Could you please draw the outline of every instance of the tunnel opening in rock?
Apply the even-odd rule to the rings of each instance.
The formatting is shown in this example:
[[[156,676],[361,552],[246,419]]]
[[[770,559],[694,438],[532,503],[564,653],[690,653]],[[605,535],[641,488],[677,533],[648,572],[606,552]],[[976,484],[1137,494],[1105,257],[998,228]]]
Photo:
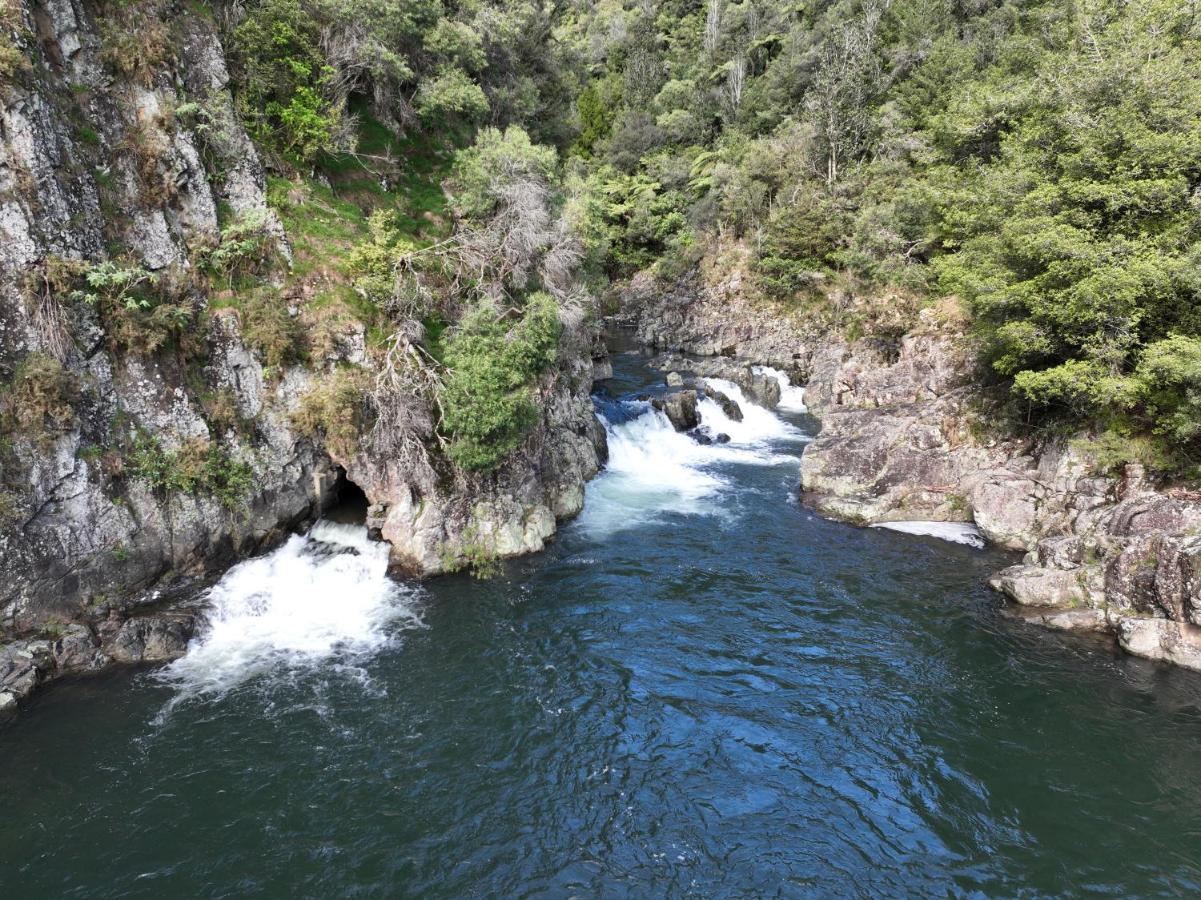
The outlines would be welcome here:
[[[339,465],[337,469],[337,477],[331,493],[331,499],[324,512],[324,518],[346,524],[365,524],[369,502],[363,489],[348,478],[345,469]]]

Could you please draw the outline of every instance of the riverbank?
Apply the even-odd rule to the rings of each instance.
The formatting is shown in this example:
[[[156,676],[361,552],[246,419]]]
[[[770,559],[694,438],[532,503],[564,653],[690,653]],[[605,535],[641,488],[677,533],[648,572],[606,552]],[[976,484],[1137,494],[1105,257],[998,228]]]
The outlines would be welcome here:
[[[1027,553],[1022,562],[996,573],[989,582],[1008,598],[1010,614],[1045,627],[1105,633],[1132,654],[1201,671],[1201,493],[1184,487],[1155,484],[1134,464],[1115,472],[1105,470],[1080,437],[1043,441],[1005,435],[997,429],[976,386],[974,358],[953,305],[923,308],[914,326],[892,339],[847,341],[806,319],[801,311],[788,313],[753,299],[744,272],[736,265],[714,277],[694,271],[677,283],[662,289],[638,279],[621,295],[623,320],[653,347],[783,367],[793,379],[806,385],[806,405],[823,426],[804,454],[800,481],[803,498],[822,514],[861,525],[901,520],[974,523],[992,543]]]

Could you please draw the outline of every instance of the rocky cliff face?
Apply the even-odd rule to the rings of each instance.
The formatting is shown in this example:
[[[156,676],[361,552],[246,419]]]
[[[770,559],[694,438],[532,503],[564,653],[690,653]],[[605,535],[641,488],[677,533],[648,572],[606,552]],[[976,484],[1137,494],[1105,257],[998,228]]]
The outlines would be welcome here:
[[[0,364],[11,375],[32,359],[53,360],[71,407],[52,430],[15,430],[6,435],[5,520],[0,535],[0,565],[8,575],[0,589],[0,634],[18,635],[49,626],[53,634],[68,629],[57,652],[64,667],[91,666],[103,655],[114,658],[152,658],[169,650],[125,639],[145,626],[132,616],[157,599],[141,592],[167,575],[199,575],[263,546],[317,510],[334,480],[334,467],[325,455],[290,432],[286,413],[306,384],[304,372],[289,372],[270,387],[262,366],[242,341],[236,318],[216,316],[192,320],[203,349],[189,362],[172,355],[114,354],[94,308],[55,293],[46,268],[57,260],[104,260],[116,246],[152,273],[186,272],[196,248],[213,242],[219,232],[218,207],[261,216],[282,242],[282,230],[265,204],[263,171],[253,145],[230,116],[216,145],[207,146],[173,114],[185,96],[205,96],[213,109],[229,111],[228,78],[218,38],[204,18],[181,7],[172,21],[176,59],[148,80],[116,77],[102,62],[104,46],[94,8],[66,1],[23,5],[18,33],[28,67],[0,90]],[[124,475],[121,461],[106,449],[133,434],[149,436],[164,455],[196,440],[217,444],[253,471],[252,489],[235,511],[210,494],[165,493]],[[247,435],[221,433],[205,418],[201,396],[226,391],[253,429]],[[229,161],[218,181],[206,168],[201,157]],[[191,292],[186,300],[198,314],[205,298]],[[87,642],[103,649],[85,660]]]
[[[241,557],[261,551],[320,513],[347,472],[371,501],[368,524],[391,543],[396,569],[424,576],[486,558],[538,550],[561,519],[580,510],[584,483],[597,469],[604,445],[589,402],[595,352],[594,328],[583,322],[566,323],[559,362],[540,384],[540,420],[523,446],[496,473],[470,477],[447,467],[433,469],[364,449],[344,457],[298,431],[293,413],[318,379],[338,366],[374,367],[357,323],[330,341],[335,350],[314,363],[269,366],[248,341],[237,309],[217,309],[197,272],[197,258],[220,241],[223,223],[253,219],[283,259],[291,257],[286,234],[265,200],[265,172],[254,145],[234,114],[224,50],[203,6],[159,1],[152,35],[132,32],[133,43],[156,41],[144,58],[115,62],[110,52],[120,11],[77,0],[26,0],[0,23],[24,61],[0,86],[0,376],[8,411],[0,451],[0,702],[1,712],[49,677],[108,664],[168,659],[181,653],[195,626],[195,587]],[[97,308],[64,289],[54,273],[73,264],[96,266],[108,260],[174,287],[175,347],[121,347]]]
[[[975,388],[973,355],[940,309],[923,310],[918,325],[893,344],[847,343],[738,297],[737,276],[709,285],[695,276],[658,296],[645,283],[634,285],[627,308],[641,336],[658,347],[697,353],[721,353],[748,361],[785,367],[796,382],[806,384],[806,403],[823,427],[802,458],[802,490],[807,501],[824,514],[861,524],[904,520],[973,521],[987,538],[1005,547],[1027,552],[1023,562],[998,573],[991,583],[1012,601],[1012,614],[1049,627],[1107,632],[1131,653],[1201,670],[1201,493],[1152,485],[1133,465],[1120,474],[1105,473],[1072,439],[1043,444],[996,436]],[[739,320],[724,323],[717,342],[701,338],[714,321],[731,316]]]

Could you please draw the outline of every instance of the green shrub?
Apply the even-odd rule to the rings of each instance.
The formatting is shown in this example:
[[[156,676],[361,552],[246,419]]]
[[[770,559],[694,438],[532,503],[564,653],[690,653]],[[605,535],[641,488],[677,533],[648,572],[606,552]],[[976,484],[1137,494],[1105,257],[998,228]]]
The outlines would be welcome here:
[[[166,346],[172,346],[186,353],[198,352],[197,311],[187,294],[190,284],[184,272],[173,270],[160,274],[130,263],[111,260],[92,265],[60,260],[56,267],[58,272],[54,277],[59,284],[72,283],[78,286],[69,293],[72,298],[95,307],[101,319],[110,348],[115,351],[149,355]]]
[[[521,443],[527,431],[538,418],[529,383],[555,361],[561,327],[554,299],[539,292],[528,299],[522,319],[510,327],[488,303],[478,307],[463,319],[446,348],[445,359],[450,370],[440,394],[443,416],[441,426],[450,439],[448,456],[461,467],[471,470],[487,470],[495,467]]]
[[[149,87],[155,76],[171,57],[173,49],[171,36],[165,24],[164,13],[154,1],[112,5],[107,16],[100,23],[102,42],[100,54],[102,61],[113,71]]]
[[[41,445],[73,427],[76,417],[76,409],[80,396],[79,386],[75,377],[53,358],[40,352],[34,352],[27,355],[18,366],[8,384],[0,388],[0,423],[6,433],[22,433]]]
[[[1201,433],[1201,339],[1179,335],[1173,335],[1147,347],[1140,358],[1135,374],[1141,399],[1154,432],[1173,443],[1197,446]]]
[[[416,97],[416,106],[423,120],[432,125],[441,125],[449,118],[457,118],[470,122],[477,121],[488,109],[488,100],[481,87],[459,68],[446,66],[435,76],[422,82]]]
[[[267,226],[267,213],[263,210],[251,210],[240,215],[222,227],[216,246],[206,249],[201,256],[202,264],[213,274],[227,278],[231,285],[235,278],[263,272],[270,268],[276,257],[276,239]]]
[[[0,83],[10,82],[21,72],[25,69],[27,65],[24,54],[4,37],[0,36]]]
[[[279,152],[310,163],[322,151],[339,149],[334,140],[343,112],[326,97],[326,86],[335,73],[325,60],[319,48],[320,35],[316,21],[296,0],[265,0],[253,8],[233,32],[230,43],[239,89],[237,97],[239,112],[250,124],[257,137]]]
[[[479,132],[473,145],[457,153],[449,182],[455,214],[468,219],[485,219],[494,213],[506,199],[503,192],[519,180],[527,178],[543,183],[552,183],[557,165],[557,155],[553,149],[532,143],[527,133],[519,127],[511,126],[502,132],[494,128],[485,128]]]
[[[130,476],[146,481],[154,490],[164,493],[187,493],[205,492],[212,495],[228,509],[241,507],[254,487],[254,471],[248,464],[231,456],[218,445],[203,439],[192,439],[176,450],[168,450],[149,434],[140,431],[135,435],[125,470]]]
[[[292,423],[301,433],[313,439],[322,441],[334,455],[345,459],[357,452],[362,435],[368,426],[369,411],[365,399],[371,383],[369,373],[357,367],[346,366],[338,369],[323,378],[301,398],[300,404],[291,416]]]
[[[289,311],[287,303],[276,288],[265,286],[238,293],[236,303],[242,335],[248,345],[256,350],[263,365],[270,373],[301,360],[304,348],[303,331],[299,322]]]

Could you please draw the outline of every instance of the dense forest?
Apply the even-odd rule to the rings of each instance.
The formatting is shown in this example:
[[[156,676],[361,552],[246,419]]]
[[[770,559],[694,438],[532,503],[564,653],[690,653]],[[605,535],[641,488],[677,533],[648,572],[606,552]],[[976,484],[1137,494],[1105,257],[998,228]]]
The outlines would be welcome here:
[[[958,297],[982,361],[981,380],[1003,398],[1012,428],[1089,429],[1114,462],[1135,457],[1169,472],[1192,473],[1201,457],[1201,89],[1198,0],[811,0],[785,4],[755,0],[533,3],[527,0],[267,0],[209,6],[223,33],[234,79],[234,111],[189,98],[175,112],[216,134],[224,114],[246,121],[275,173],[272,200],[298,241],[296,266],[342,246],[344,306],[371,323],[379,346],[397,338],[396,322],[421,323],[421,338],[399,347],[440,393],[440,426],[452,457],[469,468],[488,468],[518,441],[532,411],[523,386],[554,358],[555,305],[583,309],[583,296],[646,268],[669,280],[721,248],[742,247],[764,301],[811,316],[848,336],[897,337],[923,305]],[[109,65],[136,79],[173,51],[153,0],[104,5]],[[58,275],[119,319],[147,315],[152,301],[126,302],[154,285],[143,273],[113,266]],[[259,271],[266,245],[251,222],[233,223],[203,263],[232,288]],[[295,352],[291,323],[250,295],[247,329],[274,363]],[[309,424],[332,437],[355,431],[339,398],[361,393],[362,385],[341,383],[310,404]],[[323,228],[313,198],[326,210],[353,199],[355,229]],[[9,45],[0,48],[0,75],[20,79],[23,60]]]

